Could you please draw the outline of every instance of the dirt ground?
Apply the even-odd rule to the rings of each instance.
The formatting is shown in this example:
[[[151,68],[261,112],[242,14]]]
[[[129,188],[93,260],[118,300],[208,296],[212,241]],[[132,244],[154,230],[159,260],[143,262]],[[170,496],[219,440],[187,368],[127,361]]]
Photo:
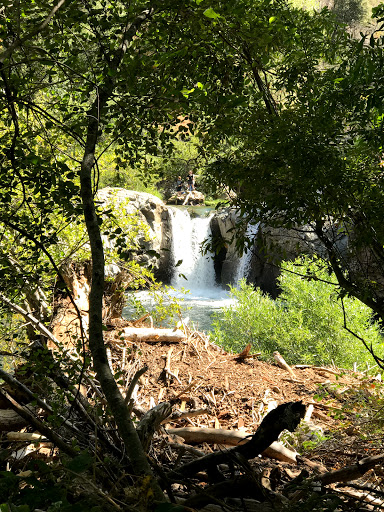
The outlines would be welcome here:
[[[178,340],[169,341],[174,333],[167,334],[166,341],[160,341],[161,332],[155,329],[144,341],[138,341],[144,330],[121,319],[116,319],[108,325],[105,334],[108,356],[122,392],[136,417],[137,431],[145,424],[144,436],[140,438],[169,498],[178,510],[269,512],[273,510],[295,512],[331,510],[337,512],[384,510],[384,454],[381,429],[384,422],[383,389],[379,375],[352,372],[341,369],[298,365],[290,368],[278,355],[269,362],[263,361],[247,347],[239,354],[230,354],[213,344],[205,333],[186,330],[181,332]],[[238,456],[235,448],[247,437],[254,441],[253,433],[261,431],[260,424],[273,415],[274,421],[268,423],[268,431],[280,422],[280,411],[296,407],[303,409],[297,402],[302,402],[306,407],[306,416],[293,434],[284,430],[271,453],[271,447],[264,451],[257,445],[256,451]],[[90,367],[80,390],[85,400],[89,400],[90,407],[102,397],[95,374]],[[219,482],[206,465],[190,474],[185,472],[189,462],[201,464],[206,454],[224,455],[225,463],[212,464],[223,477]],[[118,479],[113,483],[114,495],[137,511],[136,495],[126,494],[126,487]],[[13,442],[3,432],[3,446],[15,451],[20,448],[20,435],[30,436],[37,426],[32,422],[33,428],[24,426]],[[26,459],[52,456],[52,448],[42,442],[40,448],[30,445],[31,451]],[[107,423],[105,443],[121,441],[114,434],[114,426]],[[78,420],[84,432],[94,425],[80,415]],[[21,459],[12,462],[14,471],[25,467],[24,452]],[[128,327],[135,327],[138,334],[128,335]],[[316,478],[331,478],[331,483],[324,480],[317,486]],[[166,411],[162,417],[158,409],[165,405]],[[152,436],[150,415],[155,417]],[[343,473],[333,480],[336,469]],[[56,335],[65,339],[66,331]],[[89,436],[80,441],[89,444]],[[37,384],[36,379],[31,379],[29,385]]]
[[[145,365],[149,368],[141,377],[135,395],[136,403],[146,411],[164,401],[170,401],[179,414],[179,418],[165,420],[161,434],[154,438],[150,455],[161,467],[171,470],[203,454],[225,451],[229,447],[212,440],[187,438],[181,432],[183,427],[197,427],[199,433],[207,429],[236,431],[245,436],[253,434],[269,411],[284,403],[302,401],[307,407],[307,421],[302,421],[295,433],[284,432],[277,443],[296,454],[296,462],[283,462],[265,454],[249,461],[249,474],[261,475],[260,486],[272,494],[265,500],[253,495],[247,501],[241,493],[235,498],[226,498],[218,504],[211,500],[197,506],[204,490],[204,482],[197,483],[199,489],[195,497],[190,498],[190,483],[173,486],[175,500],[188,505],[188,510],[203,510],[207,512],[226,510],[276,510],[369,511],[384,510],[384,472],[382,462],[360,476],[319,488],[319,492],[288,491],[292,483],[305,477],[316,478],[316,474],[344,470],[371,458],[382,457],[383,452],[380,419],[382,412],[382,387],[380,377],[333,368],[309,367],[300,366],[281,368],[276,361],[264,362],[245,350],[246,357],[227,353],[212,343],[204,333],[189,332],[186,340],[177,343],[125,341],[119,328],[107,333],[111,356],[116,368],[121,368],[126,376],[126,387],[134,374]],[[188,448],[184,458],[177,443],[185,444]],[[239,484],[236,479],[228,487]],[[210,486],[207,492],[214,492]]]
[[[121,329],[115,329],[106,334],[116,368],[122,366],[127,376],[127,384],[138,369],[145,365],[149,368],[140,379],[135,400],[145,411],[163,401],[171,401],[179,412],[200,411],[200,415],[180,418],[165,425],[170,428],[189,426],[236,430],[249,434],[254,432],[267,412],[280,404],[292,401],[301,401],[308,406],[312,404],[313,409],[309,422],[296,436],[285,436],[284,444],[305,454],[315,461],[321,463],[329,470],[341,467],[362,458],[381,452],[381,436],[377,435],[381,390],[380,377],[333,368],[309,367],[294,367],[289,371],[279,367],[275,361],[267,363],[250,354],[245,359],[226,352],[212,343],[205,334],[197,332],[189,333],[188,340],[177,343],[152,342],[132,342],[121,339]]]

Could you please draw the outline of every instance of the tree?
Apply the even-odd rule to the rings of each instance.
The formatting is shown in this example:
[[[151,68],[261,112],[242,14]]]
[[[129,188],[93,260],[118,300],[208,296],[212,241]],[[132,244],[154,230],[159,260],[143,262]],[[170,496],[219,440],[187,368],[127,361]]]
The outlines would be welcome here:
[[[1,11],[1,36],[3,47],[0,55],[1,99],[3,106],[0,123],[3,128],[1,142],[2,154],[1,181],[3,202],[0,215],[5,243],[2,248],[2,288],[5,304],[13,304],[5,298],[11,294],[12,302],[27,301],[29,309],[39,316],[32,322],[47,336],[42,326],[50,313],[33,306],[29,296],[37,293],[40,303],[44,282],[40,277],[43,270],[49,269],[63,282],[59,263],[52,257],[52,248],[58,242],[58,229],[52,218],[61,215],[63,224],[74,221],[80,215],[84,217],[91,249],[92,282],[89,300],[89,333],[82,332],[83,343],[88,343],[96,373],[125,445],[134,475],[150,477],[152,493],[155,500],[164,500],[162,491],[155,479],[123,398],[109,366],[103,339],[102,303],[104,290],[104,254],[100,228],[102,219],[95,205],[99,157],[110,143],[115,143],[116,151],[133,160],[145,152],[157,153],[159,144],[166,145],[169,126],[163,122],[176,119],[182,110],[184,78],[175,62],[181,60],[176,51],[180,38],[179,22],[183,15],[182,4],[134,2],[126,6],[119,2],[67,2],[60,0],[52,10],[47,2],[32,3],[20,1],[15,4],[7,3]],[[12,246],[21,244],[17,262],[12,256]],[[174,38],[170,38],[168,31],[170,20],[175,30]]]
[[[147,479],[154,500],[164,500],[162,489],[155,479],[123,398],[108,363],[103,334],[104,253],[102,240],[103,218],[95,203],[101,157],[110,146],[121,160],[133,165],[147,155],[166,154],[172,147],[173,127],[186,113],[199,129],[207,151],[218,142],[230,140],[233,163],[242,151],[244,156],[237,171],[223,164],[212,168],[212,178],[232,185],[248,178],[248,169],[255,164],[266,172],[259,175],[265,191],[277,201],[268,176],[277,147],[285,135],[309,144],[307,159],[317,154],[313,147],[321,148],[318,167],[332,152],[332,145],[314,144],[324,122],[325,106],[318,121],[317,104],[307,97],[312,85],[333,107],[334,132],[339,128],[335,105],[329,92],[329,81],[344,64],[329,68],[324,74],[317,69],[321,58],[332,64],[337,63],[337,52],[346,41],[346,35],[330,23],[327,12],[318,16],[293,9],[282,0],[253,2],[214,2],[208,7],[201,0],[158,2],[134,1],[127,4],[102,0],[61,0],[52,8],[48,1],[34,2],[7,0],[0,12],[0,99],[2,106],[0,117],[1,196],[0,221],[2,232],[1,261],[1,289],[3,302],[11,307],[25,305],[24,314],[34,323],[30,335],[36,341],[36,328],[44,343],[50,335],[44,324],[50,317],[50,308],[42,300],[57,282],[64,288],[62,269],[53,254],[60,235],[57,219],[65,226],[82,216],[85,222],[91,250],[92,283],[89,299],[89,331],[82,333],[84,365],[88,364],[87,343],[91,354],[93,366],[127,452],[133,474]],[[284,197],[299,180],[295,173],[286,184],[290,168],[297,170],[303,161],[285,148],[278,158]],[[245,208],[259,197],[253,174],[249,191],[239,196],[238,205]],[[298,191],[291,196],[284,223],[298,222],[302,217],[292,216],[302,198]],[[350,109],[345,80],[335,82],[346,115]],[[70,388],[53,355],[47,365]],[[267,211],[285,213],[279,202],[263,208],[263,218],[268,219]],[[314,133],[302,126],[302,116],[308,110]],[[356,51],[349,54],[349,61],[358,69],[358,49],[352,44]],[[264,123],[258,137],[254,137],[255,123]],[[71,379],[79,379],[82,373],[74,366]],[[359,74],[356,81],[363,88],[364,76]],[[371,58],[379,49],[374,41]],[[294,123],[302,127],[297,138]],[[359,111],[361,127],[366,118]],[[365,145],[367,155],[372,154],[370,146]]]
[[[233,203],[247,220],[260,221],[268,225],[312,232],[320,241],[329,264],[337,278],[342,293],[355,296],[371,308],[380,318],[384,319],[383,255],[384,236],[382,220],[383,186],[382,158],[383,148],[383,87],[381,78],[383,71],[383,40],[380,31],[354,40],[343,28],[333,24],[331,13],[323,12],[318,15],[315,27],[292,22],[290,28],[296,27],[297,46],[294,51],[277,54],[278,60],[259,63],[257,51],[253,50],[250,59],[238,51],[238,59],[246,69],[245,79],[240,86],[245,102],[229,112],[229,123],[222,119],[206,137],[206,147],[221,147],[208,173],[213,182],[239,192]],[[264,88],[260,87],[257,80],[249,87],[253,73],[252,62],[264,77]],[[246,43],[245,35],[240,31],[228,41],[232,46]],[[374,12],[381,25],[383,8],[379,6]],[[286,23],[282,15],[270,23]],[[347,249],[341,242],[346,236],[349,240]]]
[[[157,2],[135,1],[128,4],[95,0],[77,1],[59,0],[53,9],[46,0],[38,3],[19,0],[14,3],[6,2],[0,12],[0,99],[2,106],[0,117],[1,192],[0,223],[2,231],[1,262],[1,299],[4,304],[25,316],[31,324],[28,336],[36,343],[29,357],[33,372],[39,365],[69,393],[68,400],[77,403],[72,381],[81,378],[81,367],[66,365],[70,379],[61,370],[63,360],[45,351],[46,340],[56,341],[44,324],[50,323],[51,311],[49,300],[43,300],[60,287],[74,300],[65,282],[61,261],[55,257],[61,229],[84,218],[91,251],[91,289],[89,299],[89,330],[80,332],[85,365],[89,364],[88,347],[97,376],[131,463],[130,473],[146,478],[155,501],[164,500],[162,490],[155,479],[124,399],[109,366],[103,334],[104,254],[101,229],[103,218],[95,203],[101,157],[112,145],[116,156],[133,165],[148,155],[166,154],[172,148],[173,128],[185,113],[205,117],[205,127],[210,125],[210,110],[217,100],[228,109],[236,99],[231,93],[223,103],[220,98],[232,87],[225,73],[232,66],[239,80],[242,71],[232,50],[215,30],[217,13],[200,2]],[[241,3],[233,9],[224,2],[234,20],[247,12],[249,5]],[[261,1],[252,19],[275,10]],[[263,91],[263,100],[271,109],[269,92]],[[73,456],[74,450],[61,442],[64,451]],[[10,376],[2,375],[15,385]]]

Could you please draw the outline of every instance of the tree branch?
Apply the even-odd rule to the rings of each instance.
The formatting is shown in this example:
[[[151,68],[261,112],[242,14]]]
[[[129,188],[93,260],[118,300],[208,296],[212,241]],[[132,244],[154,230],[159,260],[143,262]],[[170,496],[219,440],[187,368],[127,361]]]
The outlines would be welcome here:
[[[210,454],[186,464],[167,474],[167,477],[175,480],[191,476],[199,471],[208,469],[213,474],[217,473],[217,465],[230,461],[234,461],[240,456],[248,459],[256,457],[277,440],[281,432],[286,429],[290,431],[294,431],[305,414],[306,406],[299,402],[288,402],[280,405],[265,416],[265,417],[249,442],[228,450]]]
[[[12,55],[13,51],[17,49],[27,41],[31,39],[37,35],[47,27],[49,23],[55,15],[65,2],[67,0],[58,0],[60,1],[56,4],[47,17],[38,27],[22,38],[18,38],[5,50],[0,54],[0,63],[2,63],[8,58]]]
[[[14,410],[23,418],[29,423],[33,425],[40,433],[44,435],[50,440],[61,450],[69,455],[73,457],[78,455],[78,451],[73,448],[63,441],[63,439],[54,432],[42,422],[37,418],[25,407],[23,407],[10,396],[4,389],[0,388],[0,393],[7,401],[10,405],[13,410]]]

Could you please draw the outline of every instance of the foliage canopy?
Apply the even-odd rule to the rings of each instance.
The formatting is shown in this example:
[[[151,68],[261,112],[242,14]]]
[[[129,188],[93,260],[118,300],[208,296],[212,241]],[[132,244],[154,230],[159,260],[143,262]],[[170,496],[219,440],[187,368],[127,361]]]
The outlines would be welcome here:
[[[329,260],[339,282],[347,292],[358,297],[384,317],[381,281],[359,271],[367,268],[362,257],[355,272],[343,265],[345,259],[324,230],[325,223],[338,221],[338,228],[352,234],[354,255],[362,253],[379,268],[382,262],[382,173],[377,161],[382,149],[383,54],[381,36],[354,42],[326,10],[316,14],[293,8],[284,0],[228,1],[181,0],[116,2],[104,0],[59,0],[53,7],[49,1],[6,0],[0,10],[0,215],[0,289],[3,303],[24,306],[29,320],[33,311],[37,318],[29,334],[31,341],[45,344],[50,313],[46,306],[47,288],[64,281],[57,248],[60,232],[70,225],[80,225],[80,218],[85,222],[91,255],[92,271],[87,333],[82,329],[84,366],[89,365],[89,354],[108,407],[108,417],[113,417],[130,462],[127,473],[143,479],[152,501],[165,501],[164,494],[153,473],[124,399],[109,365],[103,335],[103,305],[105,258],[102,236],[104,217],[94,204],[101,164],[112,161],[102,157],[112,148],[114,165],[138,166],[145,158],[168,155],[174,149],[175,127],[181,116],[188,115],[202,144],[201,152],[213,160],[208,176],[215,187],[223,184],[238,191],[235,203],[247,215],[275,225],[289,226],[309,222],[329,253]],[[50,369],[50,378],[61,373],[60,363],[41,348],[40,368]],[[61,382],[63,395],[69,403],[73,402],[72,386]],[[81,379],[82,369],[75,365],[70,379]],[[186,137],[184,127],[179,129],[179,141]],[[66,447],[72,456],[76,450]]]
[[[249,33],[240,29],[234,35],[221,17],[217,24],[223,23],[227,32],[226,40],[232,42],[242,79],[232,71],[231,83],[238,101],[212,122],[213,126],[204,136],[205,149],[215,155],[207,173],[216,186],[224,185],[236,193],[232,201],[245,220],[260,221],[267,225],[310,232],[317,237],[344,293],[358,297],[384,319],[383,245],[383,171],[382,156],[384,147],[383,130],[383,37],[380,29],[384,19],[382,5],[373,10],[380,26],[376,32],[354,39],[340,26],[333,22],[331,13],[323,11],[313,17],[306,13],[283,12],[269,19],[271,44],[264,59],[262,49],[248,39]],[[349,239],[347,252],[339,242],[344,238]]]

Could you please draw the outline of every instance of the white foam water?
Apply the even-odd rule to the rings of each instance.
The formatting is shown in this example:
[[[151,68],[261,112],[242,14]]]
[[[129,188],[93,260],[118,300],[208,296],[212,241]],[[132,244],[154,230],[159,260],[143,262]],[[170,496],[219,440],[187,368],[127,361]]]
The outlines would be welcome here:
[[[210,331],[213,315],[220,312],[223,308],[235,304],[235,300],[230,296],[228,290],[216,284],[213,254],[209,252],[202,254],[201,248],[204,240],[208,239],[211,234],[210,224],[213,214],[192,217],[186,208],[170,208],[172,227],[172,259],[174,263],[173,276],[171,283],[173,290],[168,290],[169,296],[182,299],[183,305],[190,308],[185,314],[196,329]],[[239,262],[235,283],[248,273],[252,251],[245,251]],[[140,291],[133,293],[149,312],[155,307],[151,293],[147,291]],[[253,237],[257,232],[258,226],[249,225],[246,235]],[[127,306],[124,312],[124,317],[129,317],[133,314],[133,310]],[[182,289],[189,290],[188,294],[183,294]]]

